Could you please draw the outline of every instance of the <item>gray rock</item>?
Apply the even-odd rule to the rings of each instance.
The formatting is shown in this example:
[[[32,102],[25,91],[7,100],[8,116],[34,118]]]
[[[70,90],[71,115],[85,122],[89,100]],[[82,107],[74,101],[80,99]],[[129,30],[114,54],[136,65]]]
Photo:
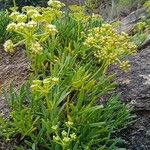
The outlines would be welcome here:
[[[118,91],[122,93],[122,100],[125,102],[129,102],[134,106],[135,110],[150,110],[150,47],[149,47],[145,49],[144,49],[138,53],[134,56],[129,58],[129,59],[131,63],[131,70],[127,73],[122,73],[122,72],[118,70],[118,72],[116,69],[117,75],[117,79],[119,83],[119,86]]]
[[[133,28],[138,21],[142,19],[147,17],[149,15],[145,12],[147,11],[143,8],[139,8],[141,9],[136,9],[138,10],[134,11],[131,13],[126,17],[121,20],[121,25],[119,29],[120,32],[125,32],[129,33]]]

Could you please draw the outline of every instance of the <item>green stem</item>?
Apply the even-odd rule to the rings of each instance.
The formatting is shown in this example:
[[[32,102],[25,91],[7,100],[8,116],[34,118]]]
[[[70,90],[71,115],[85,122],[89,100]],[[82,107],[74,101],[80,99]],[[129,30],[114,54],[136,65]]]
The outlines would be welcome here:
[[[17,1],[13,0],[13,5],[16,10],[17,7],[16,2]]]
[[[21,40],[23,41],[20,41],[14,45],[15,47],[20,45],[23,44],[24,44],[25,40]]]
[[[80,35],[80,24],[78,20],[78,34],[77,41],[79,41]]]

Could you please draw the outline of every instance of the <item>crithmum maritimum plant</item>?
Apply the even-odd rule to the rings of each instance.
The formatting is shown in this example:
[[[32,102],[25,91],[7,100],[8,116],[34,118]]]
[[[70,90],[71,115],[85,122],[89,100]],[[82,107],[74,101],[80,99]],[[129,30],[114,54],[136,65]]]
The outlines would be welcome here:
[[[106,68],[113,64],[115,64],[119,63],[120,67],[123,71],[128,71],[130,67],[129,61],[127,60],[121,61],[122,58],[126,55],[131,55],[136,53],[136,45],[132,42],[130,42],[130,40],[129,36],[125,33],[118,34],[116,30],[109,24],[104,24],[100,27],[93,28],[89,30],[87,35],[85,35],[85,38],[84,45],[91,49],[94,56],[96,57],[100,64],[103,64]]]
[[[49,7],[46,8],[40,7],[39,8],[31,6],[26,6],[22,8],[22,12],[14,11],[9,16],[12,20],[12,21],[7,27],[7,31],[11,32],[15,32],[22,36],[22,40],[14,44],[12,40],[9,40],[5,42],[4,46],[4,50],[11,53],[14,52],[16,46],[25,45],[26,51],[28,56],[32,62],[32,68],[36,73],[37,75],[38,64],[37,66],[38,59],[43,52],[44,47],[43,49],[44,42],[46,42],[48,38],[54,38],[58,32],[55,25],[52,24],[53,21],[63,16],[63,12],[59,9],[65,5],[59,1],[55,1],[51,0],[47,2]]]
[[[22,142],[18,149],[57,150],[92,150],[97,149],[101,150],[108,149],[108,150],[117,149],[118,139],[112,137],[113,133],[125,126],[131,121],[130,108],[120,103],[117,96],[112,96],[105,105],[100,104],[99,100],[111,93],[116,88],[116,83],[112,81],[114,75],[106,76],[108,66],[115,63],[121,63],[121,68],[126,71],[128,66],[128,62],[122,63],[121,58],[135,52],[135,45],[131,43],[128,36],[123,33],[120,36],[109,24],[103,24],[100,16],[92,15],[90,17],[85,15],[83,8],[73,6],[69,8],[73,11],[64,13],[59,9],[64,5],[58,1],[50,0],[48,8],[27,6],[22,9],[22,13],[14,11],[10,16],[13,21],[7,28],[10,31],[16,32],[24,38],[17,43],[13,45],[12,41],[7,41],[4,45],[6,51],[13,52],[12,48],[18,45],[25,44],[27,55],[31,61],[32,68],[35,72],[34,76],[34,80],[30,80],[28,85],[23,85],[18,93],[11,87],[9,97],[7,93],[5,96],[11,108],[10,118],[8,120],[0,119],[0,135],[9,140],[19,135]],[[45,66],[39,65],[39,60],[43,63],[44,59]],[[86,17],[81,20],[79,17],[80,15]],[[46,73],[42,74],[40,69],[43,69]]]

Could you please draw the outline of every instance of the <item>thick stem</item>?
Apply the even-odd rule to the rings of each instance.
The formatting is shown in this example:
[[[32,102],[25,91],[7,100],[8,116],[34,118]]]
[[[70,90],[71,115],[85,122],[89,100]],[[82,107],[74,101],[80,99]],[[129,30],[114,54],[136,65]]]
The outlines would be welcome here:
[[[13,5],[16,11],[17,7],[16,2],[17,1],[13,0]]]

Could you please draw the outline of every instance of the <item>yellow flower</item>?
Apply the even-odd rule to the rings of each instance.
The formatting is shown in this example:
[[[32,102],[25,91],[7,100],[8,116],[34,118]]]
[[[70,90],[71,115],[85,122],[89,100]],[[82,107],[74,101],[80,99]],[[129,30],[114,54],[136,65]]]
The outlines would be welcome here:
[[[32,44],[32,52],[36,54],[42,54],[43,50],[43,47],[39,44],[41,43],[36,42]]]
[[[46,3],[48,3],[48,5],[54,8],[59,9],[65,6],[65,4],[59,1],[55,0],[50,0]]]
[[[47,78],[43,80],[43,84],[44,88],[49,88],[51,84],[52,83],[51,78]]]
[[[67,136],[67,132],[63,130],[61,134],[62,134],[63,137],[66,137]]]
[[[11,32],[14,31],[15,31],[16,25],[17,24],[13,22],[7,25],[7,29],[6,30]]]
[[[28,17],[32,17],[34,14],[38,14],[39,12],[35,9],[29,9],[27,12]]]
[[[26,25],[27,28],[32,31],[33,30],[35,30],[37,26],[37,23],[34,21],[29,21]]]
[[[33,82],[31,83],[39,85],[40,87],[42,85],[42,81],[40,80],[33,80]]]
[[[20,13],[15,11],[16,12],[12,12],[9,17],[12,19],[14,20],[12,21],[16,21],[16,20],[18,16],[19,14],[20,16]]]
[[[16,31],[23,32],[25,30],[26,24],[22,22],[23,23],[20,23],[16,24]]]
[[[89,31],[83,44],[87,46],[89,48],[93,49],[93,53],[94,55],[100,63],[104,62],[105,63],[109,66],[109,65],[114,64],[121,61],[119,59],[126,55],[133,54],[136,52],[136,46],[134,43],[130,42],[129,36],[125,33],[124,32],[120,34],[109,24],[104,24],[100,27],[97,27],[90,30]],[[128,67],[127,63],[123,62],[122,66],[120,67],[124,69],[122,70],[127,70],[127,66]],[[123,68],[125,68],[126,66],[126,69]]]
[[[58,128],[58,125],[53,125],[52,128],[55,132]]]
[[[40,80],[33,80],[31,87],[32,91],[39,91],[42,84],[42,81]]]
[[[59,136],[53,136],[53,140],[56,142],[58,142],[60,140]]]
[[[58,32],[55,25],[49,24],[46,26],[46,31],[44,31],[51,35],[54,35]]]
[[[72,140],[76,140],[77,137],[75,133],[71,133],[73,134],[70,134],[70,136]]]
[[[122,63],[121,61],[120,68],[125,72],[127,72],[130,68],[130,66],[129,61],[123,61]]]
[[[64,137],[63,140],[63,142],[68,143],[72,140],[68,137]]]
[[[69,129],[70,128],[73,126],[73,122],[69,121],[67,123],[66,121],[66,125]]]
[[[37,22],[41,21],[43,16],[41,14],[37,13],[36,13],[31,16],[31,17],[33,21]]]
[[[83,12],[84,11],[84,7],[83,7],[76,5],[72,5],[68,7],[70,8],[69,9],[73,12]]]
[[[19,14],[18,16],[17,14],[16,21],[20,23],[21,22],[26,22],[27,20],[27,16],[24,14]]]
[[[10,52],[10,53],[14,52],[14,45],[12,41],[11,40],[7,40],[4,44],[4,49],[6,52]]]

